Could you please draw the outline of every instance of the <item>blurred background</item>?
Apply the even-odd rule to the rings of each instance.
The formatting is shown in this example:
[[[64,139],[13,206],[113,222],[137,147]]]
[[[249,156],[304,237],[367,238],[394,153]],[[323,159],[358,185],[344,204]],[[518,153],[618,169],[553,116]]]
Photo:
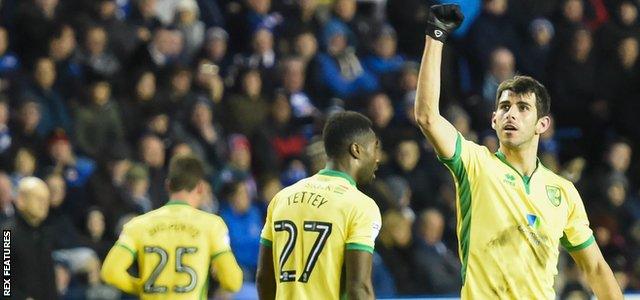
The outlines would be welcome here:
[[[455,226],[455,189],[450,173],[439,162],[415,125],[413,107],[428,7],[440,1],[399,0],[0,0],[0,221],[9,221],[29,213],[28,208],[15,208],[16,184],[24,177],[37,176],[45,180],[51,191],[48,217],[39,229],[53,237],[39,255],[52,256],[57,291],[62,299],[119,299],[122,295],[100,282],[97,270],[125,222],[168,202],[164,186],[168,160],[177,153],[194,153],[206,163],[210,192],[202,209],[220,215],[229,226],[233,251],[244,271],[246,286],[237,296],[219,293],[212,282],[210,297],[255,299],[254,277],[261,230],[268,202],[277,191],[325,167],[321,132],[323,122],[333,111],[358,110],[371,118],[382,141],[383,159],[376,181],[361,188],[377,202],[383,212],[383,228],[376,246],[373,277],[377,296],[458,295],[461,282]],[[446,45],[442,73],[442,112],[465,137],[496,151],[498,143],[490,124],[498,83],[517,74],[531,75],[545,84],[552,96],[553,128],[541,137],[539,157],[545,166],[573,182],[582,195],[596,239],[624,290],[640,290],[640,156],[640,123],[639,4],[636,0],[459,0],[465,20]],[[562,251],[556,283],[559,297],[586,300],[588,291],[568,255]]]

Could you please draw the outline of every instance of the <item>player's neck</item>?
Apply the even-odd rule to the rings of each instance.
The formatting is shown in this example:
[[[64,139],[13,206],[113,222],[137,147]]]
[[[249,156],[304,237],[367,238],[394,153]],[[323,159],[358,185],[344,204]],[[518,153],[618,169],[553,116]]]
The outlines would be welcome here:
[[[183,202],[193,207],[197,207],[198,206],[198,202],[196,197],[191,193],[184,191],[180,191],[182,192],[171,193],[170,196],[170,201],[181,202]]]
[[[498,150],[503,155],[505,160],[517,171],[522,175],[527,176],[531,176],[535,170],[537,165],[537,143],[533,144],[523,147],[510,147],[506,145],[501,144]]]
[[[328,160],[325,166],[325,169],[333,170],[345,173],[354,179],[356,178],[355,173],[356,175],[355,169],[352,165],[346,162],[337,160]]]

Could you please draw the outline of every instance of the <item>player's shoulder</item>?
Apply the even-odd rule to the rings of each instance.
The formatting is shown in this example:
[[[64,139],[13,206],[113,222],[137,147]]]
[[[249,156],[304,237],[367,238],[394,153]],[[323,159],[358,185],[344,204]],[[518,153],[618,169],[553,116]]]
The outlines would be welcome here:
[[[540,162],[540,166],[541,172],[545,179],[545,188],[548,189],[557,188],[569,195],[569,199],[579,198],[579,193],[573,182],[567,179],[547,168]]]
[[[348,190],[350,202],[354,204],[357,207],[361,209],[371,210],[375,210],[379,211],[379,208],[375,200],[356,188],[357,187],[353,187]]]
[[[463,151],[474,153],[478,156],[492,157],[494,153],[486,146],[479,143],[475,141],[466,139],[459,131],[458,136],[456,142],[456,151],[458,154]]]
[[[539,163],[539,167],[542,174],[545,178],[545,181],[552,184],[558,185],[558,187],[569,189],[575,189],[575,187],[573,183],[560,175],[549,169],[540,162]]]

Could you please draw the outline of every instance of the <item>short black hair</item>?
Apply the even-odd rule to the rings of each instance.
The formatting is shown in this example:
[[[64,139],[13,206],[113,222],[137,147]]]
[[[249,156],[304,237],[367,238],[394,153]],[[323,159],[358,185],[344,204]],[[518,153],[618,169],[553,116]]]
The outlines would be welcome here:
[[[533,78],[528,76],[516,76],[511,79],[505,80],[499,86],[496,95],[496,107],[503,91],[508,90],[516,94],[521,95],[530,93],[534,93],[536,100],[537,118],[539,118],[550,115],[550,97],[545,86]]]
[[[205,176],[205,173],[203,163],[196,157],[192,155],[176,155],[171,160],[167,179],[169,192],[178,192],[183,190],[192,191]]]
[[[329,158],[339,158],[348,153],[349,151],[349,146],[356,141],[356,139],[368,133],[372,132],[372,121],[361,113],[350,111],[334,113],[326,122],[323,132],[323,136],[325,151]]]

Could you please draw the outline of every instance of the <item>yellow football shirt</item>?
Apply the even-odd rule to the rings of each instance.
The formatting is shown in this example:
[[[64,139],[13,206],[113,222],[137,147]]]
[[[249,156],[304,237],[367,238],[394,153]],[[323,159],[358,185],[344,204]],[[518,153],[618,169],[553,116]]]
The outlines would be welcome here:
[[[462,276],[463,284],[461,295],[463,299],[556,299],[553,286],[557,268],[560,244],[568,251],[580,250],[592,244],[594,240],[582,201],[573,184],[545,168],[538,159],[536,168],[530,177],[522,176],[505,159],[501,152],[492,153],[485,147],[466,140],[458,133],[454,157],[447,159],[439,158],[450,170],[455,179],[457,194],[457,230],[460,258],[462,262]]]
[[[226,280],[225,285],[240,286],[242,274],[231,252],[227,228],[221,217],[195,209],[184,202],[173,200],[162,207],[133,219],[126,224],[118,240],[106,259],[103,267],[103,276],[105,280],[128,292],[137,292],[142,299],[206,299],[211,264],[227,255],[232,259],[226,261],[225,267],[218,267],[225,270],[227,278],[220,278],[221,283]],[[122,265],[130,263],[137,258],[139,278],[132,279],[133,283],[126,282],[122,283],[122,273],[118,279],[116,272],[104,271],[105,267],[111,270],[122,270]],[[234,282],[228,285],[229,280]]]
[[[261,237],[261,244],[272,248],[274,268],[277,285],[276,299],[339,299],[341,292],[341,281],[345,249],[366,251],[373,253],[375,240],[381,227],[381,217],[379,209],[375,202],[357,189],[355,182],[349,175],[333,170],[325,169],[316,174],[280,191],[269,204],[266,220]]]

